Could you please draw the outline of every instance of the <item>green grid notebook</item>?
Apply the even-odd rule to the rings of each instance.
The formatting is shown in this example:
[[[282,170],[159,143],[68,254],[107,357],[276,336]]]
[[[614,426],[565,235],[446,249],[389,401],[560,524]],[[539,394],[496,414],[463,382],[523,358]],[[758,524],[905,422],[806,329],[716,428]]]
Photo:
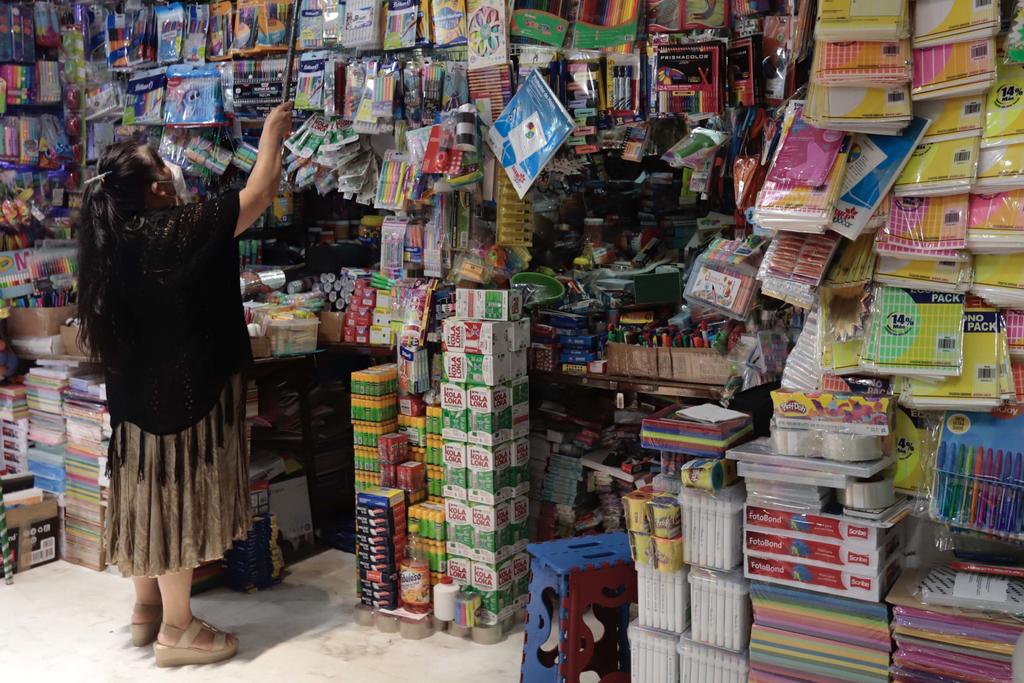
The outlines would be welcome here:
[[[897,374],[958,375],[962,364],[962,329],[965,298],[963,294],[942,293],[883,286],[875,290],[862,356],[862,364],[867,367]]]

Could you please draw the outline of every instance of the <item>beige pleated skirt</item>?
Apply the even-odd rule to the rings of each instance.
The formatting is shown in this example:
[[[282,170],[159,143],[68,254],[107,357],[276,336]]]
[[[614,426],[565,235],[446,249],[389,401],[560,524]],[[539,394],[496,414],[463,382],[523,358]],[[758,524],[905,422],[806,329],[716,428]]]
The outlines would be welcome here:
[[[104,543],[109,563],[117,566],[123,576],[150,577],[192,569],[205,562],[221,558],[235,539],[244,538],[252,522],[248,482],[248,458],[242,421],[243,410],[234,408],[245,402],[240,379],[236,376],[225,389],[219,403],[207,417],[183,433],[160,436],[144,433],[134,424],[125,423],[117,427],[113,436],[115,447],[120,452],[111,470]]]

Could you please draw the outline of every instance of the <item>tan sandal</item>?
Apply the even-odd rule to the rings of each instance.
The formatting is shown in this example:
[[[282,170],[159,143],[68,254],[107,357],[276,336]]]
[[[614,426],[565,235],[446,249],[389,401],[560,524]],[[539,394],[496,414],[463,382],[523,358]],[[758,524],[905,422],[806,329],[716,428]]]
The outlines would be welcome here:
[[[237,653],[238,641],[228,642],[228,634],[194,617],[187,629],[180,629],[165,623],[160,627],[166,635],[177,639],[176,645],[170,646],[157,642],[154,646],[156,664],[160,667],[168,667],[188,665],[212,664],[229,659]],[[212,649],[200,649],[191,646],[202,630],[209,630],[213,635]]]
[[[154,642],[157,638],[162,619],[162,605],[136,603],[133,609],[133,615],[145,618],[147,621],[140,623],[131,623],[131,635],[133,645],[137,647],[147,646]]]

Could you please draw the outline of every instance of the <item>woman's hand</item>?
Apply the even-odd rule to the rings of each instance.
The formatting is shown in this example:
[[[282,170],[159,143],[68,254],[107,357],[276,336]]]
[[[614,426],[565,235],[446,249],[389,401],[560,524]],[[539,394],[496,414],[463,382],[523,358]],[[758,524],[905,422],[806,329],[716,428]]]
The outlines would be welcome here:
[[[285,140],[291,135],[292,129],[292,115],[293,103],[290,101],[285,101],[273,109],[266,118],[262,135],[267,141],[275,144],[279,144]]]

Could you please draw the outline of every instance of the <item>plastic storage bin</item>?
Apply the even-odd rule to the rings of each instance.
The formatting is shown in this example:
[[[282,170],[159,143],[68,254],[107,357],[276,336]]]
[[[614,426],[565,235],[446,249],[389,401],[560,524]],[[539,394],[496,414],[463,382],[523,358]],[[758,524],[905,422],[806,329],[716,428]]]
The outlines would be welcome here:
[[[691,640],[740,653],[748,648],[752,618],[749,582],[739,570],[731,572],[718,572],[701,568],[692,568],[689,577],[691,592]]]
[[[745,496],[745,488],[741,481],[717,492],[685,487],[681,491],[679,497],[681,508],[682,536],[685,540],[683,550],[685,563],[692,565],[721,570],[731,570],[742,563],[743,526],[742,519]]]
[[[681,636],[677,648],[680,661],[680,683],[747,683],[749,671],[749,663],[747,655],[730,652],[692,641],[688,632]]]
[[[315,352],[317,344],[318,319],[297,319],[293,320],[272,320],[268,325],[269,336],[271,341],[271,352],[273,356],[285,356],[298,355]]]
[[[678,635],[641,627],[636,621],[629,625],[628,633],[630,645],[630,662],[632,683],[663,683],[679,680],[679,659],[677,655]]]

